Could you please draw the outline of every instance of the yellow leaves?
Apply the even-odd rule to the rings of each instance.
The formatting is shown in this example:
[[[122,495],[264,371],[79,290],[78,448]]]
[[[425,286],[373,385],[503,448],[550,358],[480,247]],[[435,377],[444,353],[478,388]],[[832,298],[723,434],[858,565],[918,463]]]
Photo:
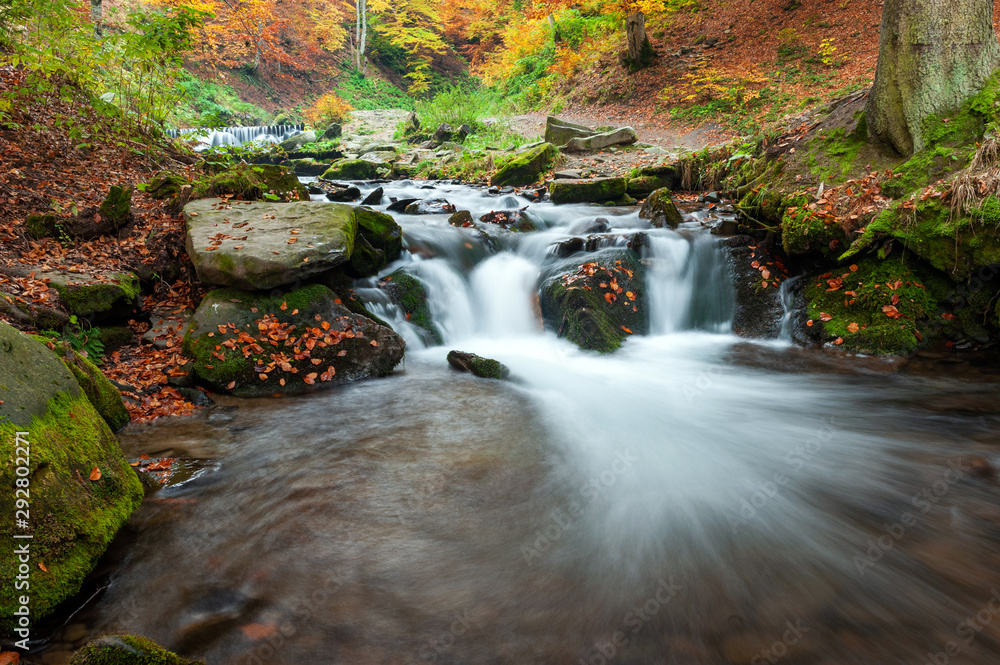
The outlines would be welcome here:
[[[348,118],[353,106],[332,92],[323,95],[308,109],[303,112],[303,117],[311,124],[315,126],[327,126],[333,123],[344,123]],[[289,245],[297,239],[293,238],[288,241]]]

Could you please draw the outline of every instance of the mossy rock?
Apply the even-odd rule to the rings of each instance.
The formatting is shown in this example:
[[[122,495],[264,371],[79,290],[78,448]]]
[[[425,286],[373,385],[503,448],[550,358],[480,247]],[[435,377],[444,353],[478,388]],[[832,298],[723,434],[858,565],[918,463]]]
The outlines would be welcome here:
[[[584,349],[608,353],[615,351],[630,334],[647,334],[649,327],[648,309],[644,278],[644,268],[633,251],[614,249],[605,251],[583,264],[563,263],[564,269],[544,280],[540,289],[540,308],[547,327]]]
[[[597,178],[581,180],[556,180],[549,184],[549,190],[553,204],[592,203],[603,203],[616,201],[626,196],[626,180],[622,178]]]
[[[301,159],[292,159],[281,162],[280,166],[290,169],[297,175],[306,176],[319,176],[328,171],[332,163],[328,162],[321,162],[311,158],[303,158]]]
[[[425,286],[415,277],[401,268],[383,279],[379,285],[405,313],[409,322],[413,325],[425,331],[434,343],[438,344],[442,342],[441,335],[432,321]]]
[[[137,341],[136,334],[129,328],[125,326],[109,326],[105,327],[93,328],[90,332],[90,336],[100,341],[104,349],[105,354],[111,353],[124,347],[134,345]]]
[[[154,175],[150,182],[146,184],[145,191],[153,198],[159,200],[175,197],[180,191],[183,186],[191,184],[188,178],[183,175],[177,173],[169,170],[163,170]]]
[[[630,196],[639,199],[645,198],[658,189],[669,189],[675,186],[675,178],[668,176],[648,175],[628,178],[626,184],[626,193]]]
[[[378,274],[387,263],[385,253],[381,250],[374,247],[362,234],[358,234],[355,239],[355,243],[348,266],[346,270],[354,278],[370,277]]]
[[[192,200],[217,197],[228,195],[247,201],[254,201],[277,197],[289,201],[310,201],[308,189],[299,182],[295,174],[282,166],[265,164],[238,164],[227,167],[196,182],[191,196]]]
[[[364,237],[372,247],[383,252],[386,264],[399,258],[403,247],[402,229],[390,215],[365,206],[354,207],[354,216],[356,223],[358,235]]]
[[[109,221],[114,229],[117,230],[129,223],[132,219],[131,208],[131,201],[133,190],[131,186],[122,187],[116,185],[111,187],[108,195],[99,208],[101,214],[104,219]]]
[[[652,226],[659,228],[667,227],[675,228],[684,221],[682,216],[673,201],[672,192],[668,189],[663,188],[653,192],[648,196],[641,209],[639,215],[640,219],[649,219]]]
[[[260,294],[232,289],[219,289],[207,293],[194,316],[183,341],[183,351],[194,360],[194,370],[201,383],[216,391],[247,397],[297,393],[345,381],[388,375],[402,358],[405,344],[395,332],[348,310],[334,292],[322,285],[310,285],[283,293]]]
[[[330,167],[321,177],[326,180],[370,180],[378,177],[378,164],[369,161],[358,159],[344,159],[333,163]]]
[[[477,377],[501,380],[508,380],[510,372],[508,368],[497,360],[482,357],[475,354],[451,350],[446,357],[450,366],[460,371],[471,373]]]
[[[935,335],[943,298],[954,291],[954,286],[944,275],[925,267],[913,259],[896,256],[884,260],[871,256],[829,272],[810,277],[804,292],[808,305],[808,318],[812,321],[811,330],[820,341],[840,339],[842,348],[862,353],[880,355],[910,354],[924,341]]]
[[[843,254],[849,243],[848,235],[837,219],[825,216],[820,208],[811,209],[805,196],[797,199],[785,199],[781,205],[790,204],[783,213],[780,226],[783,250],[790,256],[812,254],[819,255],[828,258],[835,258]]]
[[[0,471],[0,483],[9,490],[0,495],[0,508],[13,517],[18,480],[30,490],[30,531],[16,529],[13,518],[0,522],[0,536],[10,543],[30,542],[30,615],[33,625],[79,591],[83,582],[122,525],[142,500],[143,490],[134,470],[128,465],[111,430],[81,390],[71,371],[43,345],[0,321]],[[14,588],[19,563],[13,555],[0,561],[3,594],[0,600],[0,630],[12,635],[19,598],[25,591]],[[18,457],[24,457],[24,444],[18,444],[17,432],[27,432],[28,476],[18,475],[15,465]],[[33,533],[31,541],[13,541],[14,533]],[[90,481],[95,466],[100,472],[100,477]]]
[[[473,224],[473,218],[470,211],[466,210],[460,210],[451,215],[448,219],[448,223],[453,226],[462,227]]]
[[[99,320],[115,317],[129,312],[135,305],[141,292],[139,281],[135,274],[119,272],[100,274],[72,273],[65,271],[53,271],[39,274],[39,276],[50,280],[50,285],[58,294],[69,312],[82,317]]]
[[[29,214],[26,218],[25,225],[27,231],[30,236],[36,239],[47,238],[60,238],[69,235],[67,224],[70,220],[65,219],[50,213]]]
[[[516,154],[509,158],[497,171],[491,179],[491,184],[495,186],[525,186],[537,182],[542,173],[548,169],[556,160],[559,155],[558,149],[550,143],[544,143],[537,146]]]
[[[131,420],[120,393],[95,364],[75,350],[66,341],[56,345],[54,351],[72,373],[86,396],[114,433],[122,430]]]
[[[205,665],[203,661],[192,661],[166,650],[147,638],[131,635],[109,635],[95,639],[76,652],[70,661],[70,665]]]

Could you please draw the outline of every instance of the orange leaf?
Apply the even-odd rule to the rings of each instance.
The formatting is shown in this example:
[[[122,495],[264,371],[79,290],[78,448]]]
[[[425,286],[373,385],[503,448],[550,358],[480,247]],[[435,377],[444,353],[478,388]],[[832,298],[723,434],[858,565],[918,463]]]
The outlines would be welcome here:
[[[281,302],[280,309],[283,311],[287,310],[287,302],[283,302],[282,304]]]
[[[841,337],[837,337],[833,342],[834,345],[840,345],[843,343],[843,339]]]
[[[853,264],[849,266],[850,271],[852,272],[856,272],[859,270],[859,266],[855,265],[857,264]]]
[[[896,307],[891,305],[887,305],[882,307],[882,311],[890,318],[899,318],[901,315]]]
[[[604,296],[605,300],[609,303],[611,303],[614,301],[615,297],[612,293],[608,292],[610,293],[605,293]]]
[[[44,572],[49,572],[48,570],[42,562],[38,562],[38,564],[37,564],[40,570],[41,570]]]
[[[299,239],[295,238],[290,238],[287,242],[287,244],[294,244]]]
[[[942,314],[942,318],[946,319],[947,320],[952,320],[955,318],[954,314],[949,312],[946,312]]]
[[[851,322],[847,327],[847,328],[850,332],[854,333],[858,332],[859,328],[858,324],[855,322]]]
[[[235,387],[236,383],[235,381],[231,381],[227,386],[228,391],[229,390],[231,390]]]
[[[20,655],[16,652],[0,652],[0,665],[17,665],[20,660]]]
[[[762,276],[765,280],[769,279],[771,274],[768,269],[765,268],[761,270],[761,274]]]
[[[762,288],[765,288],[765,290],[768,286],[768,282],[765,280],[763,280],[762,283]]]
[[[319,374],[314,372],[307,374],[304,378],[304,382],[310,385],[313,385],[318,375]]]
[[[821,321],[827,322],[833,319],[832,315],[829,314],[825,312],[821,312],[819,317]]]
[[[369,344],[373,347],[378,347],[379,345],[379,343],[375,340],[371,340]]]
[[[260,380],[265,381],[268,379],[268,375],[265,373],[259,373],[259,375],[258,375]]]
[[[248,624],[241,627],[241,631],[248,639],[255,640],[260,640],[274,635],[277,629],[274,623],[269,623],[265,624]]]
[[[633,334],[633,331],[623,325],[622,327],[621,325],[622,330],[629,334]]]
[[[807,320],[806,324],[808,327],[812,327],[814,325],[814,321],[811,319],[809,320]]]
[[[95,481],[99,480],[102,476],[100,469],[96,466],[94,466],[89,476],[90,481]]]

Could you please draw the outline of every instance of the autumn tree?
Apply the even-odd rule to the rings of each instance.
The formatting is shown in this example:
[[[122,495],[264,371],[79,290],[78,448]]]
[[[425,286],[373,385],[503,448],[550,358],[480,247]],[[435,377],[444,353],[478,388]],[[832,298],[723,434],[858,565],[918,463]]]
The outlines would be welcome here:
[[[881,28],[880,48],[875,80],[866,108],[866,119],[870,137],[892,147],[903,156],[909,156],[925,146],[921,125],[928,116],[956,110],[968,98],[978,92],[1000,65],[1000,48],[992,25],[994,0],[885,0]]]

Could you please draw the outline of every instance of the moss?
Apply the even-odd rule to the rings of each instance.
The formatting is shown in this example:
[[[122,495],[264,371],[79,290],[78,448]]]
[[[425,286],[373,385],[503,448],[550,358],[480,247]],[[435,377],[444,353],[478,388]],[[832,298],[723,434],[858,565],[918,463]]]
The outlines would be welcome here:
[[[866,135],[858,131],[846,133],[844,127],[839,127],[833,131],[813,139],[809,143],[810,157],[815,158],[815,166],[811,169],[813,173],[829,183],[840,183],[850,178],[855,169],[858,156],[862,149],[868,145]]]
[[[202,661],[192,661],[166,650],[147,638],[131,635],[113,635],[99,638],[91,642],[78,651],[70,661],[70,665],[205,665]]]
[[[111,431],[86,398],[60,393],[49,401],[44,416],[34,418],[28,427],[18,427],[7,422],[0,422],[1,481],[6,490],[0,497],[0,509],[7,515],[15,515],[15,461],[16,431],[27,431],[30,444],[30,516],[34,537],[31,543],[30,606],[33,623],[50,613],[58,604],[78,592],[85,578],[143,496],[141,485],[134,471],[125,460]],[[11,555],[0,560],[0,574],[4,591],[0,606],[0,628],[10,630],[19,592],[13,588],[18,561]],[[0,536],[9,542],[14,531],[13,519],[1,522]],[[94,466],[101,470],[101,478],[92,482],[89,477]],[[43,571],[37,566],[40,562],[47,570]]]
[[[134,332],[126,326],[110,326],[106,327],[94,328],[90,330],[90,336],[100,341],[104,348],[104,354],[110,353],[126,346],[130,346],[136,342],[136,337]]]
[[[281,166],[261,164],[237,164],[232,166],[224,165],[222,170],[196,182],[192,194],[192,199],[198,199],[230,195],[246,200],[261,200],[268,197],[265,195],[279,196],[289,200],[310,200],[308,190],[298,180],[294,173]]]
[[[545,143],[512,156],[500,166],[491,179],[491,184],[497,186],[524,186],[532,184],[538,181],[540,175],[553,164],[559,155],[558,149],[550,143]]]
[[[842,254],[847,244],[847,236],[836,218],[824,216],[820,208],[811,208],[807,197],[801,196],[784,200],[783,204],[789,204],[781,218],[781,227],[782,246],[785,252],[790,255],[817,253],[827,257],[836,257]]]
[[[556,180],[549,184],[549,190],[553,204],[589,203],[587,202],[602,203],[618,200],[626,195],[626,180],[622,178],[598,178],[591,180]]]
[[[934,145],[913,155],[910,159],[894,168],[891,177],[884,180],[881,186],[882,194],[891,198],[901,198],[911,192],[921,190],[928,185],[946,177],[967,165],[969,161],[969,150],[965,148],[956,148],[943,145]]]
[[[659,189],[650,194],[643,205],[639,213],[640,219],[649,219],[652,226],[659,228],[667,227],[675,228],[684,221],[673,200],[672,192],[667,189]]]
[[[331,166],[321,177],[327,180],[366,180],[378,177],[378,164],[361,159],[351,160],[344,159],[333,163]]]
[[[100,212],[103,218],[109,220],[115,229],[119,229],[126,224],[131,221],[131,201],[133,190],[131,186],[123,187],[116,185],[111,187],[108,195],[102,203],[100,207]]]
[[[674,179],[669,176],[664,176],[650,175],[648,176],[640,176],[628,178],[626,184],[626,193],[630,196],[641,199],[647,196],[657,189],[666,188],[672,188],[674,185]]]
[[[184,185],[190,184],[190,181],[183,175],[168,170],[164,170],[154,175],[150,182],[145,185],[145,191],[153,198],[159,200],[176,196]]]
[[[434,325],[430,313],[425,286],[415,277],[401,269],[394,272],[382,281],[382,286],[405,312],[410,323],[430,333],[436,343],[440,344],[442,340],[440,333]]]
[[[390,215],[377,211],[365,206],[355,207],[353,213],[357,227],[358,233],[368,241],[372,247],[383,252],[386,263],[398,259],[403,246],[401,228]]]
[[[63,220],[54,214],[31,214],[27,216],[25,225],[29,235],[37,239],[49,237],[58,237],[66,232],[60,233],[63,228],[62,223]]]
[[[66,307],[71,313],[83,316],[107,313],[119,305],[133,303],[141,293],[141,289],[138,278],[130,273],[113,273],[108,276],[111,281],[69,285],[51,281],[51,286],[56,290]]]
[[[71,371],[88,399],[113,432],[118,432],[130,422],[130,416],[124,404],[120,393],[92,361],[83,357],[67,343],[64,342],[56,346],[55,353]]]
[[[805,291],[809,307],[809,317],[816,329],[824,331],[828,338],[841,338],[845,349],[864,353],[881,355],[910,353],[919,346],[922,338],[933,334],[932,322],[937,318],[941,298],[954,288],[945,276],[922,267],[912,260],[898,256],[882,260],[872,256],[858,262],[854,271],[848,266],[811,279]],[[833,317],[824,323],[824,314]]]

